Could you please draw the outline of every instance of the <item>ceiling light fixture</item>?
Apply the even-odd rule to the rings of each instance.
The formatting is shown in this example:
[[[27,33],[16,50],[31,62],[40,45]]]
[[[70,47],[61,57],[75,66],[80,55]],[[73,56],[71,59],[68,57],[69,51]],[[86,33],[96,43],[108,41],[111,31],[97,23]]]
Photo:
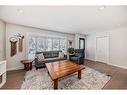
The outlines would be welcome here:
[[[100,12],[101,11],[105,9],[106,7],[107,6],[102,6],[100,7],[99,8]]]

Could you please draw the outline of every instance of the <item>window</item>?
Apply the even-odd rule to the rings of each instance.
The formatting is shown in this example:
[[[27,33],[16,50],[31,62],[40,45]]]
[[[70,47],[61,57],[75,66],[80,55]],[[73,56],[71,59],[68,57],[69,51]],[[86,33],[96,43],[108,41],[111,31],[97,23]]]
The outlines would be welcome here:
[[[29,37],[29,40],[28,45],[29,43],[28,52],[28,58],[34,58],[35,57],[36,49],[36,38],[34,37]]]
[[[51,37],[37,36],[29,35],[28,38],[28,58],[30,59],[34,59],[35,57],[35,53],[37,52],[46,51],[50,51],[61,50],[65,52],[66,50],[66,39],[64,38],[55,38]]]
[[[66,40],[62,39],[60,39],[60,50],[66,51],[65,50],[66,46],[65,48]]]
[[[40,37],[37,37],[37,43],[36,41],[37,45],[36,48],[37,46],[37,50],[38,52],[45,51],[45,39]]]
[[[52,49],[52,39],[48,38],[46,41],[46,51],[51,51]]]
[[[59,39],[53,39],[53,50],[60,50],[59,45]]]

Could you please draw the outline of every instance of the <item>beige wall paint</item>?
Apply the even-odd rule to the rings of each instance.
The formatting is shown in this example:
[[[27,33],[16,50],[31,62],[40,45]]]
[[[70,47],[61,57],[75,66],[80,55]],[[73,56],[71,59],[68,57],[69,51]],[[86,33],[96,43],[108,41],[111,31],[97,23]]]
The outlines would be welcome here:
[[[109,64],[117,66],[124,68],[127,68],[127,27],[122,27],[120,28],[119,28],[112,30],[104,32],[103,35],[109,36]],[[95,41],[95,37],[103,33],[98,33],[96,34],[92,34],[87,36],[87,51],[86,49],[87,55],[87,59],[94,60],[95,62],[95,45],[96,47],[95,43],[96,45]]]
[[[5,60],[6,58],[6,56],[5,51],[6,53],[5,46],[6,46],[5,41],[6,40],[5,37],[5,28],[6,26],[4,22],[0,20],[0,60]]]
[[[23,68],[23,66],[20,62],[20,60],[26,59],[27,55],[26,57],[26,37],[27,33],[38,33],[47,35],[58,36],[67,37],[67,40],[72,40],[73,42],[73,48],[75,45],[75,40],[74,42],[75,38],[75,35],[63,33],[54,32],[50,31],[47,31],[35,28],[26,27],[18,25],[10,24],[6,24],[6,54],[7,58],[6,56],[7,60],[7,69],[10,70]],[[11,57],[10,54],[10,45],[9,38],[13,36],[13,35],[17,33],[20,33],[24,35],[25,37],[23,47],[23,52],[21,53],[18,52],[15,56]]]

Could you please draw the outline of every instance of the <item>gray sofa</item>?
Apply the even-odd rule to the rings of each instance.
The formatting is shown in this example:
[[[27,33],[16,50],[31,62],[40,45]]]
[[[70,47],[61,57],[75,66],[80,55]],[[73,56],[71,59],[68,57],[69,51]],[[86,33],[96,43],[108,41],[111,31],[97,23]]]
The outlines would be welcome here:
[[[65,56],[64,54],[64,58],[59,58],[58,55],[59,57],[59,52],[62,52],[60,51],[45,51],[43,52],[36,52],[36,54],[38,54],[43,53],[43,54],[45,58],[43,61],[39,61],[38,58],[35,58],[35,65],[36,69],[40,68],[45,67],[45,63],[49,64],[48,63],[48,62],[52,62],[62,60],[66,60],[67,58],[66,54]]]

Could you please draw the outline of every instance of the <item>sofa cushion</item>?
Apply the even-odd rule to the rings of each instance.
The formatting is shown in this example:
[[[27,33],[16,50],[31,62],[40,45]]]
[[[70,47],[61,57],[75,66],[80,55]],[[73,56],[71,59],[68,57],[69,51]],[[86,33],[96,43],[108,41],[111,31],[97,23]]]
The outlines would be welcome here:
[[[38,65],[39,64],[50,62],[53,60],[59,59],[57,58],[48,58],[42,61],[38,61]]]
[[[49,58],[44,60],[44,61],[49,62],[57,60],[59,60],[58,56],[57,58]]]
[[[38,59],[38,61],[43,61],[45,58],[43,54],[44,53],[39,53],[41,54],[37,54],[36,56]]]
[[[51,52],[43,52],[46,59],[47,58],[51,58],[52,57]]]
[[[78,57],[71,57],[71,60],[78,60]]]
[[[52,53],[52,57],[58,57],[59,53],[60,52],[53,51]]]
[[[80,55],[77,53],[75,53],[75,56],[78,57]]]
[[[45,59],[42,61],[38,61],[38,65],[39,64],[47,63],[55,61],[64,60],[66,58],[61,58],[58,57],[54,58],[49,58]]]
[[[60,51],[44,51],[43,53],[46,59],[47,58],[51,58],[58,57],[58,55]]]
[[[43,62],[45,61],[38,61],[38,66],[40,63],[40,65],[45,63]]]
[[[64,58],[64,53],[63,52],[59,52],[59,58]]]

